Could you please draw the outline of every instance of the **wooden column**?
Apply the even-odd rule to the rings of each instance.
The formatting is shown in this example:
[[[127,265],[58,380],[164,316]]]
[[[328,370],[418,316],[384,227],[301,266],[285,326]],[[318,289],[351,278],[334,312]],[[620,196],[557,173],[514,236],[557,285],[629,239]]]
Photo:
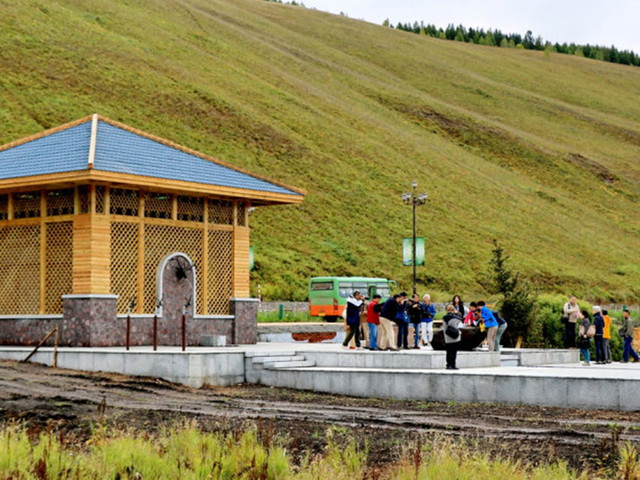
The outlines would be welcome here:
[[[208,265],[209,257],[208,213],[208,200],[206,197],[203,201],[203,231],[202,254],[202,268],[200,284],[202,295],[202,314],[209,314],[209,309],[208,303],[209,295],[209,263]]]
[[[250,279],[249,268],[250,260],[249,256],[250,236],[250,228],[238,226],[238,215],[237,202],[233,203],[233,223],[234,227],[233,236],[233,292],[232,294],[234,298],[249,298],[250,294]]]
[[[110,220],[108,215],[94,214],[82,214],[74,216],[73,227],[74,231],[73,242],[73,268],[72,289],[74,294],[110,294],[110,251],[111,237]]]
[[[45,221],[47,212],[46,209],[46,198],[42,191],[40,194],[40,267],[39,271],[40,279],[39,312],[41,314],[45,314],[46,302],[46,229],[46,225]]]
[[[144,313],[144,253],[144,231],[145,225],[144,221],[145,199],[144,193],[140,191],[139,208],[139,213],[140,221],[138,224],[137,251],[137,266],[136,270],[137,278],[137,304],[136,311],[139,313]]]

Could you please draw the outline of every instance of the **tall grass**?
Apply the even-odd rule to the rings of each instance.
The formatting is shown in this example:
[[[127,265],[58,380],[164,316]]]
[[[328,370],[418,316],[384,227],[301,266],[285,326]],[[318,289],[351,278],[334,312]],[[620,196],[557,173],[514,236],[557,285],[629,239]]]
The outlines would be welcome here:
[[[107,479],[132,480],[149,479],[282,480],[350,480],[354,479],[401,480],[493,480],[498,479],[531,480],[579,480],[609,478],[632,480],[640,480],[640,465],[637,448],[630,444],[620,445],[618,464],[604,472],[576,472],[562,461],[534,466],[512,459],[494,458],[480,449],[470,449],[451,440],[437,440],[424,444],[419,439],[413,449],[407,449],[398,462],[384,467],[368,467],[367,449],[358,447],[352,436],[337,442],[328,431],[326,452],[320,455],[309,454],[295,461],[287,451],[282,440],[261,437],[254,428],[239,434],[225,434],[204,432],[191,423],[152,435],[129,432],[110,432],[100,428],[82,445],[69,445],[55,433],[42,433],[32,439],[20,425],[6,425],[0,428],[0,480]]]

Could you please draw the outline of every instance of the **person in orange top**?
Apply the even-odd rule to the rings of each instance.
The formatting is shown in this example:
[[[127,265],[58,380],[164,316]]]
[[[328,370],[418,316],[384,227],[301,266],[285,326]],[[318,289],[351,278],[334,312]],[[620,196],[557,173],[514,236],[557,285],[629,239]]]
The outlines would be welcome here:
[[[603,334],[603,345],[605,356],[605,363],[612,363],[611,353],[610,342],[610,335],[611,319],[608,314],[608,310],[602,310],[603,317],[604,321]]]

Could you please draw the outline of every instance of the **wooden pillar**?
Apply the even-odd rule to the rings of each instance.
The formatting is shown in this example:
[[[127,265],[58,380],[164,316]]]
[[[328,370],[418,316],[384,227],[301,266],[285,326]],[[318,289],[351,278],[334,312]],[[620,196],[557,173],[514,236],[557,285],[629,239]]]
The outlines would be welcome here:
[[[45,220],[47,211],[46,210],[46,198],[42,191],[41,193],[40,200],[40,252],[39,285],[40,289],[39,296],[39,313],[44,315],[46,308],[46,225]]]
[[[233,206],[233,295],[234,298],[249,298],[250,294],[250,276],[249,272],[250,260],[249,256],[250,236],[250,228],[238,226],[238,203],[234,201]]]
[[[144,290],[144,257],[145,253],[144,244],[144,231],[145,225],[144,221],[145,197],[143,192],[140,192],[139,207],[139,212],[140,222],[138,223],[137,252],[137,266],[136,270],[137,282],[137,305],[136,309],[137,313],[144,313],[144,303],[145,299]]]
[[[208,231],[209,233],[208,214],[208,198],[203,198],[203,231],[202,254],[202,269],[200,282],[202,295],[202,314],[209,314],[209,309],[208,303],[209,295],[209,238]]]
[[[94,214],[83,214],[74,216],[73,227],[73,269],[72,288],[73,294],[110,294],[110,271],[111,235],[110,220],[108,215]],[[95,209],[95,195],[92,194],[92,209]]]

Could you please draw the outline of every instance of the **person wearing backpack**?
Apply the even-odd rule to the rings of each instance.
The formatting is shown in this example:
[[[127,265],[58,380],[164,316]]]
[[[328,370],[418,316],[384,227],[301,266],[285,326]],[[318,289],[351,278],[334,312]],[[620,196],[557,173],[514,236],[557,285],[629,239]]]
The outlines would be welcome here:
[[[580,353],[584,359],[584,366],[590,366],[590,352],[591,340],[589,334],[590,321],[588,312],[583,310],[581,313],[582,319],[579,330],[578,341],[578,346],[580,349]]]
[[[634,333],[634,328],[633,321],[630,315],[629,309],[625,306],[623,309],[623,317],[624,323],[622,327],[619,332],[622,337],[624,342],[623,357],[622,363],[629,363],[629,356],[633,357],[633,362],[637,363],[640,359],[638,355],[635,351],[632,346],[633,337]]]
[[[594,337],[596,356],[596,364],[605,364],[606,357],[605,354],[603,337],[604,331],[604,319],[602,315],[601,307],[597,306],[593,306],[592,310],[594,314],[594,320],[595,332]]]
[[[446,313],[443,318],[442,326],[444,337],[446,352],[446,369],[451,370],[459,370],[456,366],[456,361],[458,348],[461,341],[461,333],[460,329],[463,324],[462,318],[451,303],[446,308]]]

